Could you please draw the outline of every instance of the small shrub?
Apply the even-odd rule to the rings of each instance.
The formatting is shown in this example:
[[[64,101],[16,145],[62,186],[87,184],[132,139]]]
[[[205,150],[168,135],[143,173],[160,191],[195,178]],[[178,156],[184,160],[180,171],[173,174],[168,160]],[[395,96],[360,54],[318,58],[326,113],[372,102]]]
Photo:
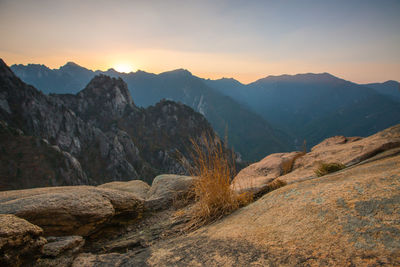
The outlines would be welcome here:
[[[253,201],[253,195],[249,193],[238,194],[231,188],[230,183],[235,174],[234,156],[226,151],[229,151],[223,147],[222,143],[219,139],[213,138],[209,135],[203,135],[199,143],[192,140],[193,150],[192,156],[193,164],[189,169],[190,175],[198,177],[193,186],[193,193],[195,201],[194,205],[190,211],[190,215],[191,219],[188,228],[193,229],[216,220]]]
[[[319,167],[315,170],[315,174],[319,177],[323,176],[327,174],[335,172],[344,169],[346,166],[344,164],[338,163],[320,163]]]

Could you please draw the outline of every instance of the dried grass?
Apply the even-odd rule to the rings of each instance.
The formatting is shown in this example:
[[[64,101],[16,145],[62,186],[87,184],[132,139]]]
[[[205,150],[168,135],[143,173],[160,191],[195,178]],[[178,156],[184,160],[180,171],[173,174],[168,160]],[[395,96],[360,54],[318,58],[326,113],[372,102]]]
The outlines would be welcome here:
[[[317,176],[320,177],[330,173],[332,173],[343,169],[347,167],[343,164],[341,163],[325,163],[321,162],[316,170],[314,171]]]
[[[231,188],[230,183],[235,174],[234,156],[228,152],[223,146],[221,142],[218,138],[213,138],[204,134],[199,143],[191,139],[193,147],[192,159],[194,159],[193,165],[188,169],[191,175],[198,177],[193,186],[194,204],[190,211],[190,215],[191,219],[189,225],[190,229],[196,228],[219,219],[224,216],[253,201],[253,195],[249,193],[238,194]]]
[[[291,172],[292,171],[296,160],[301,157],[305,155],[307,153],[303,151],[304,152],[302,152],[298,154],[294,157],[290,159],[283,162],[282,165],[282,175],[285,175]]]

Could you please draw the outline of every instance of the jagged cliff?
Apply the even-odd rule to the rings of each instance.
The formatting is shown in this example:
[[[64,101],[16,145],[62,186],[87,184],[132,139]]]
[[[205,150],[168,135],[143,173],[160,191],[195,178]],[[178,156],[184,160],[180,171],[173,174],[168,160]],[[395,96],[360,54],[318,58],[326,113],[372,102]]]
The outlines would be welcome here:
[[[157,173],[182,173],[184,170],[175,154],[177,150],[188,156],[187,150],[190,143],[190,138],[198,139],[202,133],[207,132],[214,136],[214,132],[204,117],[187,106],[170,101],[162,101],[155,105],[146,109],[139,108],[134,104],[126,84],[121,80],[102,75],[94,77],[82,91],[75,95],[66,94],[62,95],[45,95],[17,78],[7,66],[0,59],[0,119],[11,127],[21,130],[24,134],[45,142],[64,153],[68,153],[72,161],[79,163],[83,170],[82,179],[74,179],[74,182],[60,181],[52,176],[47,178],[41,184],[37,178],[36,186],[66,185],[93,183],[101,183],[117,180],[143,179],[150,182]],[[22,187],[8,186],[3,185],[3,189],[14,189]],[[2,145],[7,142],[6,138],[1,138]],[[16,165],[20,164],[18,159],[13,159]],[[54,172],[60,171],[49,168]]]

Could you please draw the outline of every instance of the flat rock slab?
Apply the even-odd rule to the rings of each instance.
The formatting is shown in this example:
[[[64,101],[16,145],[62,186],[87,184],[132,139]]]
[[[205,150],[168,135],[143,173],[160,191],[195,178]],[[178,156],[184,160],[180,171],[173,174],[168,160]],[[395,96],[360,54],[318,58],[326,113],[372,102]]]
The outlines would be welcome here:
[[[8,191],[0,192],[0,213],[7,214],[13,214],[43,228],[45,236],[52,236],[75,235],[85,236],[89,235],[118,215],[123,215],[128,214],[132,217],[137,217],[143,211],[143,201],[139,199],[133,194],[126,192],[104,188],[99,188],[88,186],[70,186],[67,187],[39,188],[35,189]]]
[[[265,195],[260,199],[217,222],[184,236],[163,241],[142,251],[119,254],[115,253],[99,255],[87,254],[80,254],[74,262],[74,266],[254,266],[376,266],[381,265],[400,266],[400,170],[400,155],[371,162],[318,178],[288,185]]]
[[[150,187],[146,182],[139,180],[133,180],[131,181],[123,182],[117,181],[104,184],[98,186],[98,188],[106,188],[124,191],[135,194],[138,198],[145,199],[150,188]]]
[[[40,227],[32,224],[25,220],[9,214],[0,214],[0,266],[17,266],[31,262],[40,255],[40,252],[44,244],[46,244],[46,239],[42,237],[43,231]]]
[[[67,236],[63,237],[48,237],[47,240],[48,243],[43,247],[43,254],[49,256],[55,257],[67,252],[72,254],[78,252],[80,248],[81,249],[85,242],[85,240],[80,236]]]
[[[193,184],[196,178],[189,176],[174,175],[168,174],[158,176],[154,179],[151,187],[147,194],[147,197],[145,203],[146,208],[153,210],[158,210],[165,209],[169,208],[175,198],[188,192]]]

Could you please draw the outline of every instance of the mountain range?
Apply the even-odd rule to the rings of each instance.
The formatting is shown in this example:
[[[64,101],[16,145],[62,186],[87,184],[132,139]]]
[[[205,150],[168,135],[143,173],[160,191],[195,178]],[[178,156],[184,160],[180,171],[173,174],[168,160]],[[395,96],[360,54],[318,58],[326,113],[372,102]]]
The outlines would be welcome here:
[[[164,98],[184,103],[204,115],[220,137],[227,135],[230,143],[246,160],[252,161],[257,160],[270,153],[302,148],[304,140],[310,148],[326,138],[335,135],[358,136],[367,136],[400,122],[400,94],[399,83],[395,81],[388,81],[384,83],[358,84],[338,78],[328,73],[269,76],[249,84],[243,84],[236,80],[224,78],[217,80],[204,79],[194,76],[189,71],[181,69],[157,74],[140,71],[128,73],[119,73],[112,69],[105,71],[92,71],[70,62],[58,69],[51,69],[43,65],[14,65],[10,67],[22,80],[37,87],[45,93],[76,93],[95,75],[101,73],[114,77],[120,77],[126,82],[137,106],[147,107]]]
[[[246,160],[257,160],[269,153],[288,151],[292,147],[291,137],[284,132],[272,126],[259,115],[230,97],[223,94],[207,85],[204,80],[192,75],[189,71],[181,69],[162,73],[158,75],[141,71],[127,74],[119,73],[112,69],[104,72],[98,71],[91,71],[70,62],[60,68],[53,70],[43,65],[14,65],[10,68],[25,82],[33,85],[45,93],[78,93],[96,74],[103,74],[113,77],[121,77],[127,84],[133,98],[138,106],[147,107],[156,103],[162,99],[168,99],[186,104],[205,116],[219,136],[223,138],[227,136],[229,144]]]
[[[328,137],[335,135],[358,136],[366,136],[400,122],[400,91],[398,82],[390,81],[380,84],[361,85],[344,80],[327,73],[315,74],[307,74],[270,76],[247,85],[243,85],[232,79],[208,80],[207,83],[214,88],[249,107],[255,112],[271,123],[280,127],[296,137],[298,143],[306,140],[309,145],[313,146]]]
[[[205,118],[186,105],[167,100],[163,100],[147,108],[142,108],[135,105],[125,82],[120,78],[113,78],[100,74],[93,77],[83,90],[76,94],[55,94],[47,95],[20,80],[2,60],[0,60],[0,147],[1,154],[0,173],[0,190],[5,190],[45,186],[88,184],[97,184],[111,181],[139,179],[149,182],[159,173],[186,173],[181,160],[183,155],[190,163],[191,157],[191,140],[199,141],[205,132],[212,138],[217,138],[212,128]]]

